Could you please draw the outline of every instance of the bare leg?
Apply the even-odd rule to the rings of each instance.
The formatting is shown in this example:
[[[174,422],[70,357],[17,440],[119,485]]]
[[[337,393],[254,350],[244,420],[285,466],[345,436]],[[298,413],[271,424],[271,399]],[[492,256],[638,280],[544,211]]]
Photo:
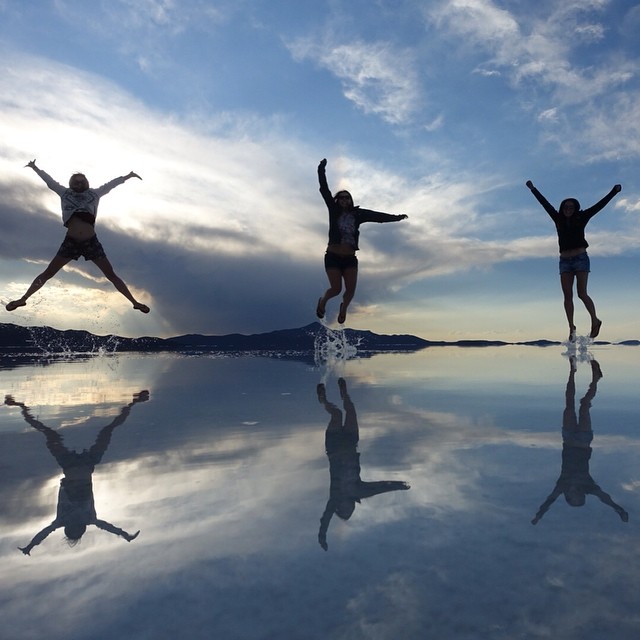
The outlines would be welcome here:
[[[587,292],[588,272],[582,271],[576,273],[576,286],[577,294],[584,304],[591,318],[591,328],[590,337],[595,338],[598,336],[602,323],[598,318],[596,314],[595,304],[588,294]]]
[[[573,284],[575,274],[572,272],[568,273],[560,273],[561,284],[564,300],[564,306],[565,312],[569,326],[569,340],[572,341],[575,339],[575,334],[576,328],[574,322]]]
[[[148,306],[137,301],[133,296],[124,282],[115,272],[109,260],[105,257],[101,257],[93,260],[93,261],[107,278],[121,294],[133,304],[134,309],[138,310],[144,313],[149,313],[150,310]]]
[[[330,285],[318,302],[316,313],[319,318],[324,318],[326,305],[328,300],[339,295],[342,288],[342,282],[341,271],[338,269],[331,268],[326,270],[326,272]]]
[[[6,306],[7,311],[12,311],[19,307],[27,305],[26,304],[27,299],[37,291],[50,279],[58,273],[58,271],[68,263],[71,259],[56,255],[51,261],[43,273],[37,276],[32,283],[25,294],[20,299],[9,302]]]
[[[358,268],[349,268],[344,271],[343,276],[345,287],[345,289],[338,317],[338,321],[340,324],[344,323],[346,319],[347,309],[354,296],[357,284]]]

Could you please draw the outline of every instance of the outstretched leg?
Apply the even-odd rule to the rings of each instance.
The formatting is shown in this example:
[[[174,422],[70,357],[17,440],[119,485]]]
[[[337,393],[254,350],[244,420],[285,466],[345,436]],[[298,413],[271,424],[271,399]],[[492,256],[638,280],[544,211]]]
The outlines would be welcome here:
[[[25,294],[20,299],[9,302],[6,306],[7,311],[12,311],[19,307],[26,305],[26,301],[50,279],[57,274],[59,270],[67,264],[72,259],[56,255],[51,261],[45,270],[35,278]]]
[[[346,321],[347,309],[355,294],[357,282],[358,270],[357,268],[347,268],[343,273],[343,278],[345,286],[345,289],[338,317],[338,321],[341,325]]]
[[[560,273],[561,284],[563,295],[565,312],[569,326],[569,340],[574,342],[576,329],[574,322],[573,285],[575,273],[571,272]]]
[[[342,277],[340,269],[334,268],[328,268],[326,272],[329,282],[329,287],[318,301],[316,312],[317,318],[323,318],[325,314],[326,304],[328,300],[339,295],[342,288]]]
[[[591,327],[590,338],[596,338],[599,334],[602,322],[597,316],[594,302],[588,294],[587,289],[588,277],[589,273],[585,271],[581,271],[576,273],[576,288],[578,297],[581,299],[591,318]]]
[[[133,308],[142,312],[143,313],[149,313],[150,310],[148,306],[137,301],[133,296],[125,283],[115,272],[110,262],[107,257],[100,257],[93,260],[104,275],[114,286],[119,292],[133,304]]]

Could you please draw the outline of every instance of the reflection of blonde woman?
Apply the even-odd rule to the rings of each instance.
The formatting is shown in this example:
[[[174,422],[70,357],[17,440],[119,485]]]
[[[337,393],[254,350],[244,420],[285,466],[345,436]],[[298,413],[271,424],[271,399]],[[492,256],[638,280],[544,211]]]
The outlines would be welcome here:
[[[100,198],[130,178],[142,178],[133,172],[113,180],[95,189],[90,188],[87,178],[80,172],[71,176],[68,188],[60,184],[36,166],[36,161],[32,160],[26,166],[32,168],[43,180],[48,187],[59,195],[61,199],[63,224],[68,229],[64,240],[57,253],[43,272],[36,277],[22,298],[7,303],[6,310],[11,311],[26,305],[27,299],[37,291],[64,266],[72,260],[77,260],[82,256],[86,260],[92,260],[96,265],[121,294],[131,302],[134,308],[144,313],[149,313],[149,307],[137,301],[133,296],[125,283],[115,272],[103,248],[96,235],[94,227]]]
[[[25,403],[16,402],[11,396],[6,396],[4,404],[20,407],[25,421],[31,426],[45,435],[47,447],[62,469],[64,476],[60,482],[56,517],[52,523],[36,534],[29,544],[19,549],[26,555],[30,555],[31,550],[57,529],[63,527],[66,539],[72,546],[79,542],[89,525],[94,525],[100,529],[119,536],[130,542],[138,536],[139,532],[131,534],[97,517],[94,502],[92,476],[96,466],[101,460],[109,444],[113,430],[125,422],[133,405],[148,400],[149,395],[146,390],[134,395],[132,402],[122,409],[120,415],[100,431],[93,446],[89,449],[81,452],[71,451],[64,446],[62,436],[33,417]]]

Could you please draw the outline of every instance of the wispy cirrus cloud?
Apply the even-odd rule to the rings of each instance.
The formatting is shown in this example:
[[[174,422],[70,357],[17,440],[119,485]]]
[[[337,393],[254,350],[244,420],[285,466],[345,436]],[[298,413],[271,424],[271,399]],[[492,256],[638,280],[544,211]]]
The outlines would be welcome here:
[[[361,40],[344,43],[333,42],[329,39],[301,38],[287,45],[296,61],[313,60],[320,66],[330,71],[341,81],[344,95],[365,113],[377,115],[387,122],[396,125],[408,122],[419,106],[421,101],[414,57],[408,49],[403,50],[392,44],[384,41],[368,42]]]

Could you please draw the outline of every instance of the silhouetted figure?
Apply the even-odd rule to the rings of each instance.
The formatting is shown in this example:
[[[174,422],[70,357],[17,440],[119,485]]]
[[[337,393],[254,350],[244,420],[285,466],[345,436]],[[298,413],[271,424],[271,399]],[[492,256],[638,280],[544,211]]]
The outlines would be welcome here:
[[[590,219],[605,207],[622,188],[620,184],[615,185],[609,193],[593,206],[585,210],[580,210],[580,204],[576,198],[567,198],[561,202],[558,212],[529,180],[526,185],[549,215],[556,226],[560,251],[559,270],[564,302],[564,307],[569,326],[569,341],[575,341],[576,328],[574,322],[573,284],[575,278],[577,295],[582,301],[591,318],[590,338],[595,339],[599,334],[602,322],[597,316],[594,302],[587,293],[587,285],[590,268],[590,262],[587,250],[588,244],[585,237],[585,228]]]
[[[341,324],[345,322],[348,307],[355,293],[358,273],[358,261],[356,255],[358,248],[359,228],[362,223],[369,222],[385,223],[407,219],[406,213],[397,215],[373,211],[355,206],[351,194],[347,191],[338,191],[333,197],[327,183],[326,174],[327,159],[323,159],[318,166],[318,175],[321,194],[327,206],[329,215],[329,238],[324,260],[326,271],[330,286],[318,300],[316,315],[320,318],[324,317],[328,300],[339,295],[344,281],[344,293],[338,316],[338,322]]]
[[[330,467],[330,496],[320,522],[318,541],[324,550],[328,550],[327,535],[330,522],[334,514],[344,520],[349,520],[355,509],[355,504],[363,499],[383,493],[399,490],[407,490],[411,487],[404,481],[387,481],[365,482],[360,479],[360,454],[356,451],[359,438],[359,429],[355,408],[348,394],[345,379],[339,378],[338,383],[345,413],[344,422],[342,412],[336,405],[328,401],[324,384],[318,384],[317,389],[318,400],[331,416],[325,435],[325,445]]]
[[[43,272],[36,277],[22,298],[7,303],[6,310],[12,311],[21,306],[25,306],[28,299],[71,260],[78,260],[81,256],[94,262],[104,275],[124,297],[130,301],[134,308],[144,313],[149,313],[149,307],[137,301],[133,296],[125,283],[115,272],[95,232],[95,222],[100,198],[130,178],[142,179],[134,172],[114,179],[96,189],[91,189],[85,174],[77,173],[71,176],[68,188],[58,183],[48,174],[36,166],[36,161],[32,160],[26,166],[32,168],[42,179],[48,187],[60,196],[62,209],[62,221],[67,230],[66,236],[57,253]]]
[[[628,522],[628,513],[613,501],[610,496],[599,487],[590,475],[589,466],[592,450],[591,446],[593,435],[590,414],[591,402],[596,394],[598,380],[603,376],[598,361],[591,360],[592,379],[585,396],[581,399],[578,415],[575,410],[575,360],[570,358],[570,371],[565,394],[566,402],[563,417],[562,435],[563,439],[561,474],[552,492],[541,506],[532,521],[534,525],[541,519],[556,499],[563,494],[567,503],[571,506],[578,507],[585,505],[587,495],[593,495],[615,510],[623,522]]]
[[[95,525],[100,529],[119,536],[130,542],[136,538],[140,532],[131,534],[103,520],[97,518],[94,502],[92,476],[96,466],[101,460],[109,445],[112,434],[115,428],[123,424],[129,415],[131,408],[134,404],[148,400],[149,396],[148,390],[133,395],[133,401],[124,407],[116,418],[108,425],[101,429],[92,448],[79,453],[68,449],[64,446],[62,436],[56,431],[46,426],[32,416],[29,408],[23,403],[17,402],[10,396],[6,396],[5,405],[20,406],[25,422],[45,435],[47,447],[62,469],[64,476],[61,480],[58,496],[57,513],[54,521],[35,535],[27,546],[18,548],[28,556],[31,550],[57,529],[64,527],[65,537],[71,546],[78,543],[89,525]]]

